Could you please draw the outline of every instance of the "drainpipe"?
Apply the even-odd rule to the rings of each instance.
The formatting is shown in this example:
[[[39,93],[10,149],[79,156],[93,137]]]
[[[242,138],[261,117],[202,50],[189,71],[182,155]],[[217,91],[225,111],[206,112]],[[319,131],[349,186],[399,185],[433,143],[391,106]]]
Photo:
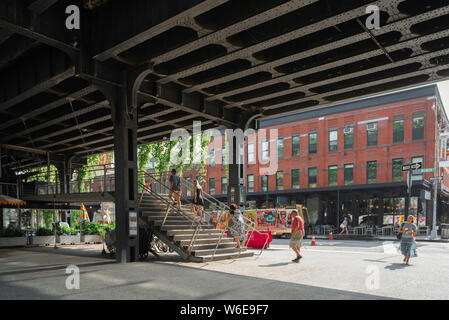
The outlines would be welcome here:
[[[440,171],[439,166],[439,125],[437,115],[437,106],[438,105],[434,104],[435,116],[435,128],[436,132],[435,137],[435,168],[436,176],[439,176]],[[438,180],[436,180],[432,183],[434,183],[434,192],[433,207],[432,228],[431,235],[431,239],[434,240],[437,238],[436,221],[437,208],[438,186]],[[418,224],[419,226],[419,222],[418,220]]]

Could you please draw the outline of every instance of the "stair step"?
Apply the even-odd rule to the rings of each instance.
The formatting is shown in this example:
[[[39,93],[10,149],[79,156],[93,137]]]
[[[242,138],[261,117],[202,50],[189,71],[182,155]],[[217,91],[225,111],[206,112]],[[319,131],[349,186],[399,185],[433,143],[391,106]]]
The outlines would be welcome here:
[[[167,219],[164,226],[168,225],[172,226],[173,225],[187,225],[187,224],[191,226],[192,225],[190,221],[186,219],[178,220],[169,220]],[[154,225],[157,226],[162,226],[163,222],[163,220],[153,220]]]
[[[219,241],[219,237],[212,236],[208,238],[203,238],[203,236],[200,238],[196,238],[194,244],[206,244],[215,243],[215,244]],[[181,240],[175,237],[175,241],[180,243],[181,246],[189,245],[191,240],[191,234],[189,237]],[[221,241],[221,243],[225,244],[226,243],[234,243],[236,242],[232,239],[228,238],[222,238]]]
[[[203,262],[216,261],[220,260],[233,259],[240,258],[251,257],[255,254],[252,252],[247,252],[249,251],[244,252],[242,251],[240,255],[237,253],[216,254],[215,254],[212,259],[212,255],[201,256]]]
[[[165,211],[154,211],[144,210],[140,210],[140,213],[144,216],[164,217],[165,215]],[[174,212],[169,212],[168,216],[181,217],[180,213]],[[193,217],[193,215],[191,214],[184,214],[189,217]]]
[[[178,216],[167,216],[166,220],[169,221],[187,221],[187,219],[186,217],[177,215]],[[148,216],[149,219],[153,221],[162,221],[164,220],[164,216]]]
[[[192,250],[195,256],[199,257],[204,256],[211,255],[214,253],[215,249],[213,248],[209,249],[206,249]],[[216,254],[225,253],[237,253],[238,255],[239,249],[235,247],[230,247],[232,248],[221,248],[216,250]],[[246,251],[246,249],[241,249],[241,251],[242,253]]]
[[[177,225],[169,224],[171,225],[166,224],[160,228],[164,231],[170,230],[174,230],[187,229],[195,230],[196,226],[191,224]],[[212,229],[215,227],[211,225],[202,225],[202,228],[205,229]]]
[[[217,242],[212,242],[208,244],[198,244],[196,243],[192,244],[192,252],[195,252],[203,250],[211,250],[213,251],[217,247],[217,253],[219,249],[236,248],[236,244],[235,242],[229,243],[221,243],[217,246]],[[188,242],[187,244],[182,246],[186,249],[187,249],[189,245],[189,243]]]
[[[193,234],[194,230],[195,229],[171,229],[173,230],[168,230],[167,233],[170,236],[190,236]],[[206,230],[200,230],[198,233],[198,235],[211,235],[218,236],[221,234],[221,230],[213,229],[208,229]]]
[[[183,241],[190,241],[191,237],[192,237],[192,233],[188,234],[182,233],[177,233],[179,234],[174,234],[173,237],[174,241],[178,242]],[[219,237],[220,237],[220,233],[204,234],[205,233],[201,234],[198,234],[196,239],[200,240],[204,240],[215,239],[218,241]],[[221,239],[223,240],[222,241],[225,239],[229,239],[225,237]]]

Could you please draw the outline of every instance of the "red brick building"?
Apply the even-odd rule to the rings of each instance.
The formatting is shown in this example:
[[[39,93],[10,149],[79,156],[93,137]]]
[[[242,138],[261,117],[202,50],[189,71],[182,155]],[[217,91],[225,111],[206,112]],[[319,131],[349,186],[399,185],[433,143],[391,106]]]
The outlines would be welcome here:
[[[447,141],[439,138],[441,133],[449,130],[447,118],[436,85],[424,87],[385,95],[335,106],[259,121],[259,129],[278,129],[277,147],[279,159],[277,173],[266,177],[260,176],[258,154],[259,147],[262,155],[270,151],[267,142],[245,143],[247,201],[258,208],[283,206],[298,203],[307,204],[313,223],[336,224],[347,214],[351,216],[354,224],[392,224],[398,216],[405,214],[409,204],[411,213],[422,215],[421,224],[431,225],[433,188],[429,178],[437,174],[444,177],[438,192],[438,219],[447,219],[447,210],[449,179],[448,168],[438,168],[440,162],[446,160]],[[224,200],[227,190],[226,166],[221,165],[224,143],[220,147],[214,141],[210,145],[210,156],[215,159],[209,164],[205,183],[206,191]],[[436,172],[413,171],[411,198],[407,197],[407,173],[402,171],[402,164],[419,162],[427,169],[436,168]]]

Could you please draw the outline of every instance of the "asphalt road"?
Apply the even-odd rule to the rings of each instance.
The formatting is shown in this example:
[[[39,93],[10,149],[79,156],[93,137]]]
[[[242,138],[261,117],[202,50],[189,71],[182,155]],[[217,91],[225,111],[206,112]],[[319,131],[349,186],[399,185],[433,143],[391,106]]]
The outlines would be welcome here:
[[[100,257],[101,246],[67,247],[56,250],[49,248],[22,249],[16,250],[0,249],[0,299],[226,299],[247,299],[251,300],[268,299],[395,299],[449,299],[449,281],[447,276],[449,267],[449,243],[418,243],[419,257],[411,260],[411,266],[402,265],[402,257],[396,252],[393,243],[350,241],[318,241],[316,246],[309,246],[310,241],[305,242],[300,263],[290,262],[294,254],[288,247],[288,240],[274,240],[268,249],[260,256],[235,260],[228,260],[209,263],[185,263],[179,260],[175,254],[166,255],[159,261],[153,260],[130,264],[117,264],[113,260]],[[66,289],[66,269],[67,265],[77,265],[80,271],[80,289]]]

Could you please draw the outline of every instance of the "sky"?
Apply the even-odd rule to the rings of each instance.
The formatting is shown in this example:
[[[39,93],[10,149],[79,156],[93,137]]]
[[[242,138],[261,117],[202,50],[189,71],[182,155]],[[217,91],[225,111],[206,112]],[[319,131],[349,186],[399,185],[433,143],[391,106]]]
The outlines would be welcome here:
[[[445,81],[443,81],[438,83],[438,90],[439,88],[441,98],[447,114],[449,115],[449,80]]]

